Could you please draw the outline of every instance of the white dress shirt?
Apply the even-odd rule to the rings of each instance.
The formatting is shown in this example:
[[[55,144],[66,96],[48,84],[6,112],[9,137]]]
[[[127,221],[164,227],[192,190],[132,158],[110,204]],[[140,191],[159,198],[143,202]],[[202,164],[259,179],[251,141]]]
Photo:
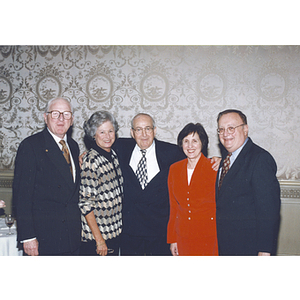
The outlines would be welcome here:
[[[191,169],[187,168],[188,183],[189,186],[190,184],[190,183],[194,170],[195,169]]]
[[[152,145],[147,149],[146,154],[147,171],[148,177],[148,182],[150,182],[160,171],[156,156],[155,145],[155,141],[153,141]],[[140,147],[136,144],[136,145],[132,153],[129,165],[130,165],[132,169],[136,174],[137,167],[139,162],[142,157],[142,155]]]
[[[49,132],[54,139],[57,144],[62,152],[62,146],[59,142],[62,140],[64,140],[66,144],[69,151],[72,168],[73,176],[73,180],[75,183],[76,171],[75,166],[71,152],[71,151],[67,142],[67,137],[66,133],[63,139],[62,139],[53,134],[48,128],[47,128]]]

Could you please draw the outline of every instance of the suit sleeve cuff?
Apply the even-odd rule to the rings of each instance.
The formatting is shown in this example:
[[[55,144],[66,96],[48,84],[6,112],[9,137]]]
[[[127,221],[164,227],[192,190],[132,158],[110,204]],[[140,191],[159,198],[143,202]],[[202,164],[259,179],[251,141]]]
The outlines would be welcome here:
[[[20,242],[21,243],[32,241],[36,239],[37,238],[30,238],[32,239],[27,239]]]

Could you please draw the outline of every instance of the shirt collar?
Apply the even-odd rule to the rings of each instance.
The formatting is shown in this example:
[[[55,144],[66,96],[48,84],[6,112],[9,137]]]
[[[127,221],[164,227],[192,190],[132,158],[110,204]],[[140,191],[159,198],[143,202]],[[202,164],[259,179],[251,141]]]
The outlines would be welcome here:
[[[231,159],[235,160],[239,154],[240,153],[247,142],[249,138],[247,137],[244,143],[243,144],[243,145],[233,152],[232,153]]]
[[[148,150],[146,152],[146,156],[149,152],[153,151],[153,150],[155,147],[155,140],[152,141],[154,142],[150,145],[151,146],[144,150]],[[142,150],[136,143],[135,149],[136,149],[139,153],[141,149]]]
[[[67,145],[67,135],[65,134],[63,139],[62,137],[62,139],[57,136],[50,131],[48,127],[47,128],[48,132],[49,132],[56,142],[58,145],[60,141],[63,140],[66,142]]]

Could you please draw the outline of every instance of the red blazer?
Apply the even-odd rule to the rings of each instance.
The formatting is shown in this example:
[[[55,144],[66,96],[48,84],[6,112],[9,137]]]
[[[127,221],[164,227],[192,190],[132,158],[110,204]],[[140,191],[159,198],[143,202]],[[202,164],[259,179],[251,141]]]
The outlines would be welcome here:
[[[213,170],[210,160],[202,154],[195,168],[189,185],[188,186],[187,169],[188,158],[175,163],[170,167],[168,180],[170,207],[170,214],[167,235],[167,243],[173,243],[177,242],[177,235],[188,238],[198,238],[212,236],[216,236],[216,222],[215,217],[216,213],[215,194],[215,182],[217,172]]]

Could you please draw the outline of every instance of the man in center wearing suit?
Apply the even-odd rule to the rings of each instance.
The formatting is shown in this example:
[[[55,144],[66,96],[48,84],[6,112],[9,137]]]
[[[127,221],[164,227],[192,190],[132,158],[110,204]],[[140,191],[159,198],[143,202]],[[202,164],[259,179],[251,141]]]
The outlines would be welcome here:
[[[257,145],[248,136],[248,131],[247,118],[241,111],[230,109],[219,113],[218,118],[218,132],[220,141],[224,147],[222,154],[222,159],[216,182],[216,207],[217,235],[219,247],[219,255],[253,255],[266,256],[276,253],[276,248],[278,233],[280,214],[280,189],[276,174],[277,169],[275,161],[268,152]],[[226,164],[222,163],[228,161],[229,170],[223,178],[221,173],[222,169],[227,169]]]
[[[79,254],[81,235],[81,214],[78,206],[79,196],[80,172],[78,157],[79,157],[79,148],[77,143],[66,134],[73,122],[73,114],[70,102],[65,99],[59,98],[49,101],[44,114],[46,126],[44,130],[27,138],[21,142],[16,157],[13,187],[13,198],[17,219],[17,239],[23,246],[24,253],[31,256],[42,255],[75,255]],[[68,147],[63,154],[64,147]]]
[[[141,113],[135,116],[131,123],[131,134],[134,139],[120,138],[116,141],[115,148],[118,154],[124,180],[124,197],[122,215],[123,213],[123,240],[121,250],[121,255],[171,255],[170,249],[166,238],[169,213],[169,199],[167,181],[169,169],[170,165],[179,160],[185,157],[176,145],[161,141],[155,139],[156,131],[154,120],[150,115]],[[145,159],[146,157],[147,177],[145,185],[140,183],[136,173],[140,173],[138,165],[143,155],[141,150],[146,150]]]

